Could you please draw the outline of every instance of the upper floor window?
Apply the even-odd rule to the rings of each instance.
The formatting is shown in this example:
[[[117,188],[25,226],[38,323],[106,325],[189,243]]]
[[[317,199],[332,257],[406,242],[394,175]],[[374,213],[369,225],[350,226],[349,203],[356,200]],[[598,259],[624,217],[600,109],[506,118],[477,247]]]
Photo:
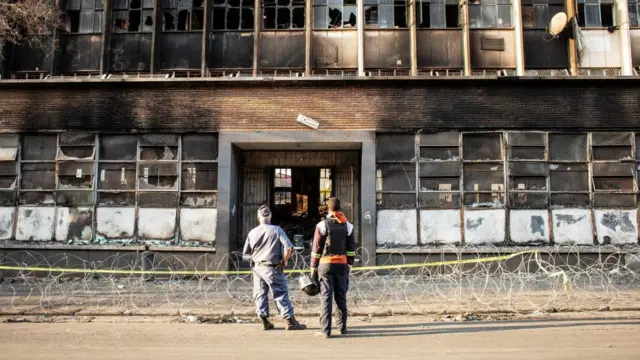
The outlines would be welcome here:
[[[335,28],[357,28],[357,0],[313,0],[314,14],[314,28],[318,29]]]
[[[578,0],[578,25],[582,27],[607,27],[615,25],[615,14],[614,16],[615,9],[613,0]]]
[[[510,0],[475,0],[469,4],[469,12],[470,28],[508,28],[512,26],[511,15],[511,7]]]
[[[104,4],[103,0],[69,0],[67,4],[65,21],[66,29],[69,33],[101,33],[103,24],[103,14]]]
[[[254,0],[214,0],[213,3],[211,16],[212,22],[212,30],[249,30],[254,28]]]
[[[304,29],[305,25],[305,0],[263,0],[263,28],[272,30],[275,29],[279,30],[284,29]]]
[[[154,0],[114,0],[113,11],[113,32],[153,32],[153,14]]]
[[[640,5],[638,0],[628,0],[629,17],[630,27],[639,27],[640,25]]]
[[[203,29],[203,19],[204,15],[203,0],[162,0],[163,18],[163,31],[199,31]]]
[[[459,27],[459,8],[457,0],[419,0],[416,4],[416,17],[419,28],[455,28]]]
[[[365,0],[364,9],[366,27],[371,28],[407,28],[407,2],[404,0]]]
[[[522,14],[523,28],[534,29],[545,29],[548,27],[553,16],[560,12],[564,11],[564,0],[524,0],[522,3]]]

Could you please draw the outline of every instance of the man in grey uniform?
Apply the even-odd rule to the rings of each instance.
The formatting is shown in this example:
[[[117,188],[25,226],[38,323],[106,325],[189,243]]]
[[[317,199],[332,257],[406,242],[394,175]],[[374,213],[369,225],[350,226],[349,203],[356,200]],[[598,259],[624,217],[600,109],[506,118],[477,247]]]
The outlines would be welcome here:
[[[281,315],[287,322],[286,330],[304,330],[306,326],[297,322],[294,316],[294,311],[288,295],[288,288],[283,269],[287,266],[293,247],[285,232],[278,226],[270,225],[271,213],[267,206],[261,206],[258,210],[258,219],[261,224],[249,232],[243,251],[243,258],[247,261],[251,261],[253,273],[253,295],[258,315],[262,321],[264,330],[270,330],[275,327],[268,319],[269,315],[268,294],[270,290]]]

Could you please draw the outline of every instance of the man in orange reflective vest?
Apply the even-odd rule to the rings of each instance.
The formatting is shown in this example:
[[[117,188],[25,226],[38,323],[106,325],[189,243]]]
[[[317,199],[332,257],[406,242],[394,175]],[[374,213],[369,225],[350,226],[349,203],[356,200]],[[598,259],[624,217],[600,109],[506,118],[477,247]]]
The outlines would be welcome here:
[[[338,309],[338,321],[337,325],[339,334],[347,334],[347,301],[348,279],[355,256],[355,246],[354,227],[341,211],[340,202],[337,198],[330,198],[327,203],[329,212],[326,218],[317,224],[315,231],[312,250],[311,263],[312,277],[319,280],[321,291],[321,312],[320,319],[321,331],[316,334],[327,338],[331,336],[332,305],[334,298]]]

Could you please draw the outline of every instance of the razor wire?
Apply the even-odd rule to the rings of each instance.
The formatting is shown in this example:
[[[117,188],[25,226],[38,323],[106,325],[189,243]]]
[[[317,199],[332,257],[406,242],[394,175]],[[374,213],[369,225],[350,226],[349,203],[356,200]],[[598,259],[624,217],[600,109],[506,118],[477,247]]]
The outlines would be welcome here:
[[[616,309],[636,309],[640,303],[640,250],[605,246],[585,253],[582,247],[555,247],[540,249],[518,249],[499,247],[452,246],[432,249],[419,255],[426,261],[408,266],[407,254],[400,249],[378,254],[378,258],[368,257],[364,249],[358,249],[364,262],[379,264],[375,267],[354,268],[350,275],[348,297],[349,311],[354,314],[427,314],[431,313],[569,311]],[[43,314],[60,312],[106,314],[140,313],[145,314],[221,313],[251,315],[254,311],[251,275],[244,272],[240,274],[224,273],[228,268],[237,269],[242,268],[239,254],[232,253],[215,263],[210,253],[190,259],[178,254],[155,253],[150,272],[141,272],[143,259],[142,253],[119,253],[95,261],[61,252],[56,256],[22,250],[5,254],[0,264],[12,270],[0,269],[0,313],[38,312]],[[287,275],[291,300],[298,314],[315,314],[319,312],[320,296],[309,297],[300,290],[297,279],[309,268],[310,257],[295,252],[290,261]],[[276,307],[271,305],[271,313],[276,315]]]

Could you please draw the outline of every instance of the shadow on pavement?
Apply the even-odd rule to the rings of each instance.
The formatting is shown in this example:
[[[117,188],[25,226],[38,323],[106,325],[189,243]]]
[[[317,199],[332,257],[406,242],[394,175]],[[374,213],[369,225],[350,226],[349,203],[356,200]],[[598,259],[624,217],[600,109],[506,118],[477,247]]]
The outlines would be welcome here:
[[[340,336],[340,338],[388,337],[427,335],[471,333],[523,330],[532,330],[554,328],[564,328],[594,326],[608,326],[631,325],[640,327],[640,320],[630,320],[626,319],[619,321],[609,321],[571,322],[565,321],[561,322],[557,321],[535,321],[519,322],[514,325],[508,326],[485,326],[485,323],[458,323],[454,324],[450,323],[424,324],[381,326],[379,328],[375,326],[359,326],[350,328],[348,334]],[[449,325],[457,325],[450,328],[445,327]]]

